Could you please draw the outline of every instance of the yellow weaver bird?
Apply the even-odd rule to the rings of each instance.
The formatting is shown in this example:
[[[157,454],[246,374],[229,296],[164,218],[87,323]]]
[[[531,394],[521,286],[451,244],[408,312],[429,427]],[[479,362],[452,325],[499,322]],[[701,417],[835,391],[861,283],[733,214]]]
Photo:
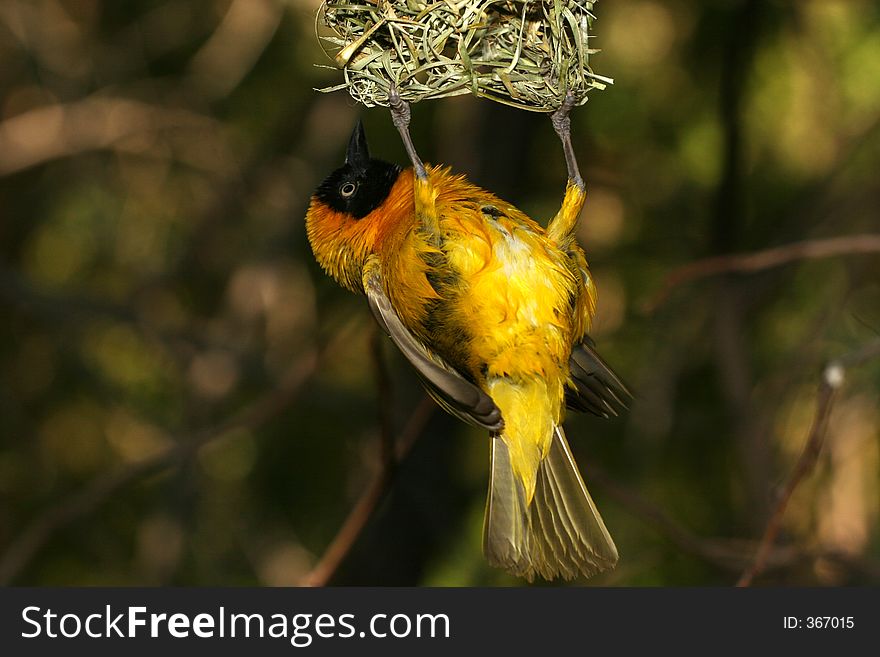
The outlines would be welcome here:
[[[578,472],[561,426],[566,407],[607,417],[623,406],[629,392],[594,350],[587,334],[595,309],[596,293],[584,253],[573,236],[586,194],[569,139],[568,103],[552,117],[565,151],[569,180],[562,206],[546,230],[515,207],[442,167],[425,167],[414,150],[408,132],[409,108],[395,96],[391,112],[414,166],[408,170],[370,157],[360,121],[350,139],[345,164],[323,181],[312,198],[306,219],[307,235],[318,263],[342,286],[366,296],[377,321],[413,365],[429,393],[448,412],[491,433],[491,477],[484,527],[483,551],[490,563],[531,581],[537,573],[544,578],[588,576],[615,566],[618,552]]]

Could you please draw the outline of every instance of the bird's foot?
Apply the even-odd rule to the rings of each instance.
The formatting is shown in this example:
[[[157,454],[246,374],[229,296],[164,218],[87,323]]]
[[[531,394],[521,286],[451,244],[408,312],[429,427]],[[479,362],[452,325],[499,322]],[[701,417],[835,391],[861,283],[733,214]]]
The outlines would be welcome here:
[[[401,99],[397,86],[393,85],[390,90],[389,95],[389,105],[393,123],[397,129],[404,144],[405,149],[412,163],[416,177],[423,181],[427,180],[427,174],[423,163],[416,151],[412,142],[409,132],[409,125],[411,117],[411,112],[409,104]]]
[[[573,93],[569,90],[560,108],[551,115],[551,119],[554,129],[562,142],[569,178],[581,191],[585,190],[584,180],[581,176],[577,162],[571,142],[571,132],[570,111],[575,105],[576,101]]]

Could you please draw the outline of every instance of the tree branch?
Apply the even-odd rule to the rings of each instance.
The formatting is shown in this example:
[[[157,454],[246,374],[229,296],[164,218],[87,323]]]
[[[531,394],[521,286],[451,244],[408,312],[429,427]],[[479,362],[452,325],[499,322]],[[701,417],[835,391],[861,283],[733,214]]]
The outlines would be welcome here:
[[[438,406],[426,395],[414,410],[393,447],[393,459],[383,464],[363,493],[354,505],[335,536],[311,571],[302,578],[302,585],[317,587],[326,585],[349,553],[379,505],[391,487],[396,466],[402,462],[421,433]]]
[[[702,259],[677,268],[667,276],[661,289],[645,306],[647,312],[652,313],[665,303],[675,288],[702,279],[728,273],[753,273],[782,266],[796,261],[880,252],[880,234],[857,234],[857,235],[802,241],[751,253],[724,255]]]

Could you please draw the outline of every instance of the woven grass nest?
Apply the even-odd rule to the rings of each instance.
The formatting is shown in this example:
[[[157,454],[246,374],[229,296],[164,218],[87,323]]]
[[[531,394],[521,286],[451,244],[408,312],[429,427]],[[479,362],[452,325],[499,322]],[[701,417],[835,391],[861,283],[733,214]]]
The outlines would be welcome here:
[[[594,0],[325,0],[318,14],[319,36],[343,73],[345,82],[320,91],[347,89],[354,99],[367,106],[388,105],[391,86],[396,85],[401,98],[409,103],[469,93],[526,110],[548,113],[559,108],[570,90],[577,105],[585,103],[590,89],[602,89],[612,81],[591,71],[588,58],[597,51],[590,47]]]

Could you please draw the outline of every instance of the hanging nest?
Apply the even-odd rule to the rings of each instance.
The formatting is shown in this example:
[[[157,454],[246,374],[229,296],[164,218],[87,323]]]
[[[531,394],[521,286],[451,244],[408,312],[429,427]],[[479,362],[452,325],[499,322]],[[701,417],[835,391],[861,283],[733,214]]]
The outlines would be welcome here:
[[[470,93],[525,110],[547,112],[558,109],[570,90],[577,105],[585,103],[590,89],[602,89],[613,80],[593,73],[589,66],[589,57],[597,51],[589,47],[595,0],[361,0],[325,0],[318,14],[318,24],[328,28],[320,37],[344,75],[345,83],[321,90],[325,92],[347,89],[355,100],[367,106],[388,105],[391,86],[396,85],[401,98],[409,103]]]

